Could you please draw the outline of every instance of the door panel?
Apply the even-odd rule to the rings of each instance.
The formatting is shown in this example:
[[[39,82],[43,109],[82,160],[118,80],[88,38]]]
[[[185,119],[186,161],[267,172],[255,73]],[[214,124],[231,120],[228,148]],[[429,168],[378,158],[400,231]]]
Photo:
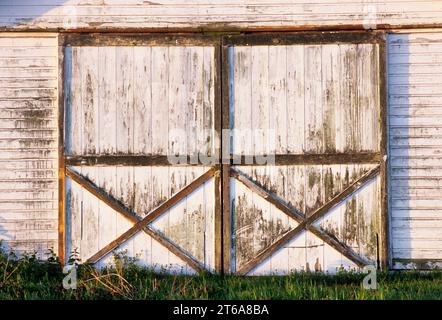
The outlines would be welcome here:
[[[377,40],[319,41],[312,38],[304,41],[269,36],[268,38],[250,37],[250,42],[244,37],[230,38],[224,51],[228,53],[229,82],[231,89],[229,93],[230,125],[233,132],[230,150],[233,159],[230,184],[231,203],[230,210],[223,212],[231,215],[230,262],[226,267],[230,272],[242,274],[285,274],[295,271],[322,271],[334,273],[341,268],[352,269],[379,262],[379,238],[381,231],[381,109],[380,46]]]
[[[215,187],[218,183],[214,167],[201,165],[199,160],[191,163],[191,156],[210,157],[215,151],[215,112],[215,81],[216,77],[215,46],[209,42],[204,45],[197,41],[192,45],[162,44],[150,44],[148,37],[145,44],[134,44],[127,37],[127,45],[102,45],[100,41],[95,45],[67,41],[64,51],[65,80],[65,128],[67,245],[66,256],[76,252],[81,261],[103,266],[114,263],[113,255],[121,253],[143,265],[172,272],[192,273],[205,269],[215,271]],[[138,228],[137,221],[148,221]]]

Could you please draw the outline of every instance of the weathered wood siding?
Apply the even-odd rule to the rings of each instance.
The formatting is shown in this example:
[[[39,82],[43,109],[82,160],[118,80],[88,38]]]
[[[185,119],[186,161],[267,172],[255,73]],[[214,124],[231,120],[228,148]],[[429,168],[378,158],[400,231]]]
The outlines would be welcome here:
[[[223,29],[234,30],[244,28],[266,29],[327,28],[364,26],[371,27],[422,25],[441,25],[442,5],[440,1],[428,0],[386,0],[382,1],[368,0],[318,0],[314,1],[294,0],[190,0],[159,0],[155,1],[131,0],[47,0],[36,2],[32,0],[2,0],[0,4],[0,27],[18,29],[113,29],[117,28],[150,29],[176,30],[180,28],[195,29]]]
[[[214,114],[214,48],[209,46],[184,47],[180,46],[82,47],[73,46],[65,49],[66,91],[66,154],[70,156],[103,155],[124,156],[131,155],[156,156],[201,154],[209,155],[213,152]],[[109,196],[119,201],[141,219],[184,187],[209,169],[202,166],[135,166],[121,164],[117,166],[85,166],[72,168],[104,190]],[[214,180],[212,178],[149,225],[211,271],[214,267]],[[67,256],[76,250],[83,262],[130,228],[133,224],[125,218],[89,193],[76,183],[68,179],[67,192]],[[142,232],[123,243],[117,251],[126,250],[129,257],[137,257],[142,264],[175,271],[194,272],[185,263],[152,238]],[[112,262],[106,256],[99,264]]]
[[[6,249],[13,249],[17,254],[37,252],[39,257],[44,257],[52,249],[57,252],[58,228],[58,159],[57,85],[58,81],[57,36],[49,34],[24,34],[0,33],[0,239]]]
[[[390,168],[391,183],[390,190],[392,248],[393,268],[431,268],[442,265],[442,173],[441,169],[442,159],[442,75],[442,33],[418,33],[416,34],[390,34],[388,43],[389,75],[389,84]]]
[[[379,47],[375,44],[325,44],[321,45],[237,46],[230,48],[232,100],[232,125],[234,129],[232,152],[236,155],[301,154],[332,154],[366,152],[379,152],[380,144]],[[276,196],[285,204],[307,218],[317,209],[336,196],[350,184],[375,167],[375,164],[346,164],[324,165],[319,164],[275,166],[239,166],[235,168]],[[233,247],[235,258],[232,262],[232,267],[235,271],[299,224],[238,181],[231,179],[233,226]],[[377,235],[380,229],[380,177],[376,176],[361,190],[345,200],[337,207],[316,222],[316,226],[327,232],[371,263],[376,263],[377,253]],[[335,272],[340,267],[355,269],[356,265],[309,231],[304,231],[297,236],[251,272],[251,274],[287,273],[294,270]]]

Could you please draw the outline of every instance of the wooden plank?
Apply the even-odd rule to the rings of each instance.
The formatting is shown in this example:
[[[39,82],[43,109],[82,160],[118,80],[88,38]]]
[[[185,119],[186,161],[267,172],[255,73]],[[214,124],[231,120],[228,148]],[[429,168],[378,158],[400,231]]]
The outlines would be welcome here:
[[[231,176],[241,182],[250,189],[258,195],[272,204],[277,208],[285,213],[299,223],[303,223],[304,219],[299,213],[295,212],[285,204],[283,203],[272,194],[248,178],[242,173],[235,169],[231,169],[230,171]]]
[[[98,249],[100,249],[119,235],[117,232],[117,220],[122,219],[119,217],[120,213],[116,211],[105,202],[99,200],[99,215],[98,222],[99,220],[98,239]],[[101,167],[97,169],[98,175],[97,186],[108,194],[111,195],[116,195],[117,185],[117,167]],[[104,258],[96,265],[99,267],[104,267],[112,264],[111,259]]]
[[[115,127],[116,135],[116,148],[118,153],[122,153],[129,154],[133,153],[133,122],[134,118],[133,109],[134,108],[133,101],[133,68],[134,64],[133,53],[133,48],[129,47],[116,47],[116,95],[117,103],[116,129]]]
[[[241,119],[241,125],[250,120],[251,130],[252,145],[250,151],[246,150],[246,154],[250,154],[257,156],[266,155],[268,151],[269,141],[269,82],[269,46],[253,46],[248,50],[251,57],[251,101],[250,118]],[[237,95],[242,95],[243,88],[239,88]],[[234,129],[242,130],[243,126],[240,125]],[[242,105],[235,105],[234,108],[242,108]]]
[[[82,191],[81,224],[81,249],[80,256],[83,262],[91,255],[98,250],[99,236],[99,200],[92,194],[83,189]],[[93,167],[80,167],[81,175],[86,177],[91,181],[97,181],[97,169]]]
[[[214,96],[213,117],[213,132],[215,132],[217,139],[213,141],[212,152],[208,153],[212,156],[222,159],[223,135],[222,136],[223,122],[223,90],[225,90],[223,80],[223,53],[221,43],[214,48],[213,66],[214,71],[214,87],[213,92]],[[216,167],[217,171],[214,177],[214,191],[213,196],[214,206],[213,229],[214,255],[213,261],[214,271],[219,274],[222,274],[223,270],[223,192],[222,185],[223,181],[222,164],[220,164]],[[205,117],[206,119],[210,113],[212,119],[212,115],[208,108],[205,108]],[[214,143],[218,140],[218,146]],[[211,127],[209,124],[207,127]]]
[[[115,178],[116,182],[116,197],[124,206],[130,210],[132,216],[136,216],[134,209],[135,205],[134,182],[134,167],[121,166],[116,168],[116,174]],[[124,217],[118,216],[116,223],[116,229],[117,235],[122,234],[128,230],[133,224],[131,220]],[[125,254],[129,257],[134,257],[134,244],[132,240],[126,242],[119,247],[119,250]]]
[[[344,145],[344,152],[360,152],[360,134],[358,131],[359,122],[358,118],[357,83],[358,76],[357,73],[357,45],[348,45],[346,46],[340,46],[341,54],[340,53],[341,59],[341,74],[340,83],[342,83],[341,88],[341,97],[340,101],[343,106],[343,132],[345,140]]]
[[[58,101],[58,125],[59,129],[58,134],[58,212],[58,244],[57,253],[61,264],[64,265],[66,261],[66,184],[64,154],[64,126],[64,119],[65,105],[67,105],[69,100],[65,94],[65,88],[69,88],[70,86],[64,83],[70,81],[72,69],[71,58],[72,60],[70,48],[67,52],[64,43],[64,38],[61,34],[59,37],[59,49],[58,54],[59,64],[58,87],[59,92]]]
[[[389,198],[388,193],[389,195],[389,176],[388,169],[389,165],[388,154],[389,150],[388,149],[388,102],[387,79],[387,49],[386,49],[385,41],[379,44],[378,54],[379,76],[379,88],[380,110],[380,119],[381,117],[380,130],[381,135],[380,144],[380,148],[383,160],[381,164],[381,187],[380,191],[381,203],[380,234],[380,262],[381,266],[384,270],[388,270],[391,264],[390,248],[391,244],[389,235],[390,227]],[[386,39],[385,34],[384,37]]]
[[[305,75],[304,79],[305,109],[305,153],[323,153],[324,151],[323,113],[322,96],[322,82],[321,57],[322,47],[317,45],[304,46],[305,54]]]
[[[71,97],[70,102],[71,108],[69,108],[70,114],[67,115],[69,132],[68,130],[66,137],[67,139],[66,154],[75,155],[81,154],[83,144],[82,139],[83,126],[82,117],[83,113],[82,106],[81,70],[82,53],[80,49],[73,47],[72,50],[72,79],[70,82],[71,86],[70,87]]]
[[[98,48],[81,47],[80,49],[82,58],[80,63],[81,73],[80,83],[81,87],[82,119],[83,129],[81,133],[83,135],[82,140],[82,145],[81,154],[85,155],[90,154],[96,154],[99,140],[99,120],[100,118],[98,104],[98,64],[99,60],[98,53]]]
[[[150,155],[152,151],[152,127],[151,125],[153,109],[152,102],[152,83],[154,75],[152,74],[151,65],[152,67],[151,54],[152,48],[148,47],[137,47],[133,49],[134,60],[133,73],[133,90],[134,115],[133,124],[134,154]]]
[[[231,95],[232,101],[226,100],[227,106],[226,112],[229,112],[231,103],[233,112],[232,127],[232,148],[231,152],[236,155],[253,155],[252,116],[252,74],[253,68],[252,53],[250,48],[242,47],[230,47],[230,49],[225,49],[225,54],[223,54],[223,60],[225,55],[230,56],[224,58],[228,60],[224,65],[228,73],[226,76],[233,76],[232,90],[229,87],[231,79],[227,79],[223,88],[223,95]]]
[[[256,257],[245,264],[236,272],[240,274],[245,274],[261,262],[269,257],[297,235],[303,230],[307,229],[326,243],[340,252],[349,259],[354,262],[359,266],[364,265],[363,260],[355,253],[350,249],[323,231],[319,230],[313,226],[313,222],[317,220],[352,194],[361,188],[370,180],[374,177],[379,174],[380,168],[381,167],[377,166],[358,179],[347,187],[340,193],[322,206],[314,211],[305,219],[291,209],[287,207],[272,195],[249,180],[236,170],[232,170],[232,174],[235,178],[254,191],[262,195],[262,197],[273,204],[279,209],[291,217],[299,222],[298,226],[290,231],[266,249],[260,252]]]
[[[221,231],[222,247],[221,249],[222,257],[221,261],[222,265],[222,274],[230,274],[232,271],[232,246],[231,211],[232,201],[230,192],[231,186],[230,170],[231,170],[230,164],[224,164],[224,159],[221,167],[220,186],[221,190],[220,199],[221,203],[222,225]],[[233,122],[230,116],[231,108],[231,104],[235,103],[236,99],[230,86],[231,82],[232,72],[237,75],[235,71],[239,64],[231,60],[236,54],[234,48],[223,45],[221,49],[221,68],[224,71],[221,75],[221,121],[220,125],[222,130],[228,130],[235,129],[231,127]],[[226,137],[223,132],[221,136],[221,145],[222,153],[226,149],[229,159],[232,151],[230,143],[230,135]],[[237,112],[236,108],[231,111]],[[237,143],[235,139],[235,148]]]
[[[196,162],[199,153],[204,152],[205,142],[205,135],[203,131],[204,127],[204,95],[205,85],[204,81],[211,82],[211,78],[205,79],[203,72],[204,64],[204,47],[190,47],[186,49],[186,59],[188,71],[186,72],[188,75],[187,82],[188,80],[187,98],[185,104],[186,127],[187,149],[185,153],[190,157],[192,162]]]
[[[339,114],[340,102],[339,63],[339,45],[323,45],[322,48],[321,66],[322,72],[322,92],[326,93],[322,95],[324,132],[324,151],[327,153],[335,153],[337,149],[336,146],[337,130],[339,130],[339,126],[337,124],[337,120],[341,115]]]
[[[292,165],[309,164],[313,165],[318,163],[325,164],[338,164],[361,163],[379,163],[381,159],[380,153],[376,152],[370,153],[347,153],[325,154],[276,154],[274,157],[275,160],[274,165]],[[123,165],[132,166],[162,166],[169,165],[170,161],[166,155],[153,155],[149,156],[141,155],[78,155],[72,156],[68,155],[66,158],[66,163],[73,166],[82,165],[93,166],[91,165],[102,166],[114,165],[117,166]],[[238,163],[242,165],[255,165],[259,164],[252,154],[247,154],[240,157],[236,155],[232,156],[230,162],[234,164]],[[187,157],[185,163],[179,163],[178,166],[204,165],[205,164],[201,159],[196,163],[192,163],[190,157]],[[218,159],[215,163],[220,162]]]
[[[305,73],[305,64],[304,47],[301,45],[291,45],[287,47],[287,94],[287,150],[289,154],[303,154],[305,147],[305,124],[304,120],[305,114],[305,85],[304,81]]]
[[[124,34],[120,33],[109,33],[105,34],[93,33],[68,33],[66,36],[66,44],[73,46],[114,46],[118,47],[125,46],[157,47],[170,46],[182,47],[195,46],[204,46],[218,43],[219,37],[215,35],[187,34],[188,35],[176,34],[169,34],[165,36],[161,34],[151,33],[147,34],[137,33]]]
[[[169,123],[168,154],[181,162],[179,159],[183,156],[187,155],[187,111],[187,102],[189,78],[189,52],[184,47],[169,47],[168,50],[168,63],[167,63],[169,71],[168,86],[169,108]]]
[[[162,204],[153,210],[144,218],[138,221],[134,216],[128,214],[128,209],[119,205],[117,201],[109,201],[109,197],[102,200],[107,201],[116,208],[124,215],[128,217],[132,216],[131,220],[136,222],[132,227],[116,239],[101,249],[95,254],[88,259],[88,263],[95,263],[102,257],[113,250],[126,240],[130,238],[142,229],[148,233],[152,238],[154,233],[152,230],[145,226],[153,221],[184,198],[203,183],[212,177],[216,170],[212,168],[186,186]],[[162,243],[166,241],[161,236],[156,236],[155,240],[159,241]],[[70,170],[68,173],[71,176]],[[151,230],[147,231],[143,229]]]
[[[168,149],[169,127],[168,129],[169,119],[169,90],[169,69],[168,67],[169,51],[168,47],[160,47],[156,48],[152,48],[151,65],[152,74],[156,76],[152,83],[152,106],[156,106],[156,112],[152,112],[152,155],[167,155]]]
[[[117,66],[116,55],[116,47],[99,47],[98,49],[100,58],[98,62],[99,76],[99,112],[100,116],[99,127],[99,155],[115,154],[117,150],[117,136],[115,130],[117,123],[117,77],[116,70]],[[86,165],[92,165],[94,164],[88,163],[86,160]],[[81,165],[79,163],[72,165]]]
[[[287,154],[287,149],[288,132],[287,123],[288,114],[287,109],[287,58],[287,46],[277,46],[275,47],[269,46],[268,51],[268,69],[269,113],[269,123],[268,142],[269,146],[266,150],[268,155],[279,154]]]
[[[383,42],[383,37],[382,32],[375,31],[373,32],[351,32],[335,31],[333,32],[303,32],[279,34],[271,33],[247,34],[227,36],[225,41],[225,45],[248,46],[283,45],[295,45],[299,44],[308,45],[335,44],[348,44],[371,43]]]

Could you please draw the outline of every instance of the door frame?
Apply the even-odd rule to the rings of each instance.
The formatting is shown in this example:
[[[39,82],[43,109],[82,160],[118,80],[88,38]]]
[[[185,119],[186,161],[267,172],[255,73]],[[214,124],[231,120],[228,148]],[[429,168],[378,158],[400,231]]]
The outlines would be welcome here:
[[[222,72],[223,79],[222,96],[223,129],[230,128],[230,112],[232,103],[230,90],[229,67],[229,48],[236,46],[282,45],[333,44],[377,44],[379,48],[379,83],[380,145],[379,152],[361,153],[283,155],[275,154],[275,165],[326,164],[371,163],[378,165],[381,182],[380,207],[380,228],[378,238],[378,248],[377,267],[387,271],[390,265],[389,235],[388,184],[388,155],[387,118],[388,106],[386,57],[386,31],[337,31],[335,32],[301,32],[279,33],[275,32],[257,33],[224,36],[222,42]],[[229,184],[232,176],[256,192],[261,192],[267,201],[271,203],[290,216],[291,210],[264,190],[232,168],[232,160],[227,164],[223,164],[222,176],[223,208],[223,273],[232,273],[231,266],[231,253],[233,249],[231,241],[232,219]],[[277,241],[265,255],[258,256],[238,272],[245,275],[253,268],[257,266],[272,254],[282,247],[283,241]],[[342,253],[347,249],[345,245],[334,243],[332,238],[327,243]],[[356,262],[359,266],[363,266],[363,262],[358,260],[351,252],[347,252],[347,257]],[[303,224],[308,221],[299,218],[298,223]],[[230,155],[231,160],[236,155]],[[241,165],[246,164],[241,159]],[[288,240],[283,237],[284,241]]]
[[[75,181],[88,191],[135,224],[128,231],[98,252],[87,261],[92,263],[117,246],[119,241],[126,239],[135,232],[143,231],[147,233],[197,271],[203,271],[203,267],[198,262],[175,245],[160,235],[152,233],[146,226],[163,212],[209,179],[214,177],[215,195],[214,209],[215,213],[215,272],[221,273],[222,244],[221,233],[221,172],[220,160],[211,165],[211,169],[193,181],[146,216],[151,218],[139,220],[131,214],[130,210],[106,196],[104,192],[92,183],[68,168],[68,166],[79,165],[98,165],[96,164],[139,166],[170,166],[167,155],[153,156],[126,155],[86,156],[71,156],[66,153],[65,144],[65,128],[67,99],[66,90],[67,84],[65,64],[66,64],[65,49],[70,46],[213,46],[214,50],[214,118],[213,129],[219,137],[221,133],[221,51],[221,40],[220,36],[193,34],[189,35],[177,34],[161,34],[157,33],[147,34],[93,33],[60,33],[58,46],[59,76],[58,86],[59,92],[58,102],[59,108],[59,147],[58,151],[59,159],[59,175],[58,179],[59,189],[59,222],[58,226],[59,241],[58,250],[61,263],[67,264],[66,248],[66,176]],[[187,163],[178,165],[191,166],[200,165],[200,163]],[[214,152],[219,152],[216,147]]]
[[[215,33],[211,34],[145,33],[59,33],[58,52],[59,69],[58,90],[58,112],[59,134],[58,156],[59,160],[58,181],[58,212],[58,230],[59,240],[58,251],[60,260],[63,264],[67,263],[66,254],[66,186],[67,166],[81,163],[92,164],[99,162],[110,164],[124,163],[134,165],[168,165],[166,157],[132,156],[117,157],[109,156],[98,159],[94,157],[69,157],[65,151],[65,110],[66,98],[65,89],[66,85],[65,72],[65,48],[69,46],[148,46],[174,45],[178,46],[209,45],[214,47],[215,76],[214,129],[220,138],[218,163],[214,165],[215,193],[215,272],[220,273],[231,274],[231,236],[230,179],[234,173],[232,169],[233,155],[229,155],[228,159],[223,159],[221,151],[226,143],[223,139],[222,130],[231,128],[230,107],[231,103],[229,69],[229,48],[236,45],[246,46],[257,45],[283,45],[304,44],[375,43],[379,45],[379,66],[380,130],[380,152],[347,154],[275,155],[276,165],[321,163],[321,164],[358,163],[375,163],[379,165],[381,181],[381,221],[379,245],[379,266],[386,271],[390,267],[388,196],[388,167],[387,106],[388,102],[387,85],[387,74],[386,31],[334,31],[316,32],[259,32],[244,34]]]

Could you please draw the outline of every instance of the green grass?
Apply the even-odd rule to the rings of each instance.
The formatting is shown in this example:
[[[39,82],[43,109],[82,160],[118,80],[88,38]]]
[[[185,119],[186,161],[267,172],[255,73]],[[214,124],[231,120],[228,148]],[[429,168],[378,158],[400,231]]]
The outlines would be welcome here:
[[[436,271],[425,273],[407,272],[390,274],[384,273],[378,274],[378,290],[366,290],[361,286],[364,275],[354,272],[340,272],[334,276],[311,273],[299,273],[286,276],[247,277],[229,276],[224,277],[207,274],[196,276],[172,276],[139,267],[127,259],[117,259],[116,268],[98,271],[88,265],[78,265],[77,290],[64,290],[61,282],[65,276],[55,256],[44,262],[38,261],[34,255],[17,260],[10,255],[0,254],[0,299],[77,299],[81,300],[94,299],[253,299],[429,299],[442,299],[442,272]]]

